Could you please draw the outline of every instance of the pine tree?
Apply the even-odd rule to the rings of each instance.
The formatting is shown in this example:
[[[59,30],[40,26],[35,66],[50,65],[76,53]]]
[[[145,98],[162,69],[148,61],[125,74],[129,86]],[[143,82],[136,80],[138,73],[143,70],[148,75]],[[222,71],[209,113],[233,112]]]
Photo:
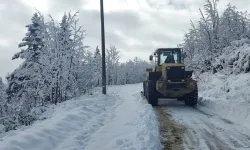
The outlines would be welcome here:
[[[43,17],[35,13],[32,18],[32,24],[27,25],[28,31],[22,41],[18,46],[20,48],[25,48],[13,56],[13,59],[17,59],[19,58],[24,59],[24,62],[15,70],[8,76],[6,77],[8,81],[7,98],[10,103],[15,103],[15,106],[18,106],[17,110],[20,115],[20,121],[24,124],[29,124],[32,119],[25,115],[28,112],[34,107],[39,104],[40,104],[43,99],[38,96],[39,90],[41,89],[40,87],[43,83],[43,77],[41,76],[41,72],[44,68],[41,58],[43,54],[43,48],[44,44],[43,41],[44,27]]]
[[[26,33],[26,37],[23,38],[21,43],[17,46],[20,48],[27,46],[27,48],[22,50],[22,51],[15,54],[12,59],[16,59],[19,58],[24,59],[28,62],[34,62],[38,63],[39,61],[39,59],[42,54],[43,42],[43,37],[42,32],[44,32],[43,29],[44,27],[43,18],[36,13],[35,13],[32,18],[32,24],[26,25],[27,29],[28,27],[28,32]]]

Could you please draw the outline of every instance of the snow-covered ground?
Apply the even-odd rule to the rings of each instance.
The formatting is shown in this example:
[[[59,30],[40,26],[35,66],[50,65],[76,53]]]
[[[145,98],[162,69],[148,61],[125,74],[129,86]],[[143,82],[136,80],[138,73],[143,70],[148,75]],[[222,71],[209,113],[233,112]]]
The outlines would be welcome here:
[[[204,112],[202,108],[197,107],[196,109],[189,107],[185,106],[182,102],[174,100],[168,100],[160,102],[165,106],[164,110],[170,114],[172,119],[185,126],[186,130],[183,138],[184,140],[183,145],[186,150],[191,150],[189,149],[198,150],[227,150],[250,149],[250,129],[244,126],[237,122],[233,122],[222,117],[216,113],[212,113]]]
[[[206,73],[199,76],[199,102],[196,108],[187,107],[182,102],[174,100],[164,100],[159,103],[162,104],[164,110],[169,113],[172,119],[185,126],[187,130],[184,134],[184,145],[185,149],[209,150],[210,149],[217,150],[246,149],[250,150],[250,81],[249,74],[227,75],[220,73],[212,74]]]
[[[85,95],[76,99],[67,101],[58,105],[54,110],[53,114],[47,119],[42,121],[38,121],[31,126],[24,129],[18,129],[7,134],[0,142],[0,150],[100,150],[114,150],[119,149],[123,150],[127,149],[132,150],[138,149],[149,150],[159,150],[161,145],[159,137],[158,122],[155,114],[151,106],[146,101],[141,98],[140,93],[142,84],[134,84],[136,85],[114,86],[108,88],[108,93],[106,96],[99,94],[96,92],[91,96],[87,96]]]
[[[241,124],[250,129],[250,78],[249,73],[244,74],[232,75],[226,75],[219,73],[213,75],[209,74],[205,74],[201,76],[201,80],[199,84],[199,109],[203,110],[203,111],[216,114],[222,117],[237,123]]]
[[[60,104],[53,109],[53,113],[47,116],[48,119],[34,123],[32,126],[9,132],[0,142],[0,150],[83,150],[114,150],[118,149],[125,150],[135,150],[139,149],[148,150],[157,150],[161,149],[159,130],[157,118],[153,109],[140,94],[142,88],[142,84],[133,84],[135,85],[114,86],[108,87],[108,95],[97,94],[102,90],[94,91],[93,95],[84,95],[79,98],[70,100]],[[186,107],[183,102],[174,100],[160,101],[160,109],[169,113],[172,119],[181,124],[187,129],[184,135],[184,147],[187,149],[200,149],[204,150],[209,149],[250,149],[250,83],[249,74],[229,75],[225,75],[221,73],[211,74],[205,73],[199,76],[199,102],[196,108]]]

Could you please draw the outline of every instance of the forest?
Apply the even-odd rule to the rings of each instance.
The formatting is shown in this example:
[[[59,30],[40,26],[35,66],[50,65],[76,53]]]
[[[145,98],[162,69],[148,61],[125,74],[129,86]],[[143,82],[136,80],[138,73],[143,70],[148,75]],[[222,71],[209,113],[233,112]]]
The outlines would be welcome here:
[[[250,70],[250,56],[249,52],[250,36],[250,24],[249,15],[246,11],[244,12],[237,10],[237,8],[229,3],[224,11],[220,15],[218,11],[218,6],[219,0],[206,0],[203,10],[199,8],[200,16],[200,20],[196,22],[191,21],[191,27],[188,32],[184,36],[184,42],[178,46],[183,48],[185,52],[185,63],[188,69],[197,71],[201,72],[210,72],[215,73],[219,71],[227,74],[231,74],[248,73]]]
[[[45,111],[48,105],[60,103],[78,96],[89,93],[92,89],[101,85],[102,66],[101,61],[102,55],[98,47],[92,48],[85,43],[86,32],[83,26],[79,25],[78,11],[76,14],[65,13],[59,24],[49,14],[49,21],[45,21],[43,14],[36,12],[31,19],[31,23],[25,26],[27,28],[27,32],[24,37],[18,45],[20,51],[13,56],[12,59],[22,59],[23,63],[11,73],[6,76],[7,82],[6,86],[0,78],[0,132],[12,130],[21,125],[31,125]],[[142,82],[145,77],[145,68],[150,64],[144,61],[137,57],[132,58],[126,62],[120,62],[120,51],[112,44],[106,50],[106,69],[107,85],[117,85],[137,83]]]

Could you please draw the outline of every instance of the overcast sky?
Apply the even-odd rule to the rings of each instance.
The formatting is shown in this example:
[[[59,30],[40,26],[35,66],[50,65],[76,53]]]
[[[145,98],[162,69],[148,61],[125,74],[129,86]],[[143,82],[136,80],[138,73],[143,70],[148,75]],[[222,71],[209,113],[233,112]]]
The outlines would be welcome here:
[[[188,31],[190,20],[196,21],[200,18],[198,9],[203,7],[205,0],[104,0],[105,18],[106,46],[107,47],[111,44],[116,46],[121,52],[122,61],[125,61],[136,56],[141,58],[147,60],[152,51],[159,47],[176,47],[176,45],[182,42],[184,32]],[[81,25],[83,25],[87,33],[87,35],[84,42],[88,45],[95,48],[98,44],[100,48],[100,23],[99,0],[0,0],[0,77],[4,77],[15,69],[23,60],[11,60],[11,57],[17,52],[21,50],[16,47],[27,31],[25,25],[29,24],[32,16],[35,11],[35,8],[41,11],[46,17],[49,13],[60,22],[62,14],[71,10],[73,12],[80,11],[79,17]],[[219,10],[223,10],[228,2],[234,5],[239,9],[245,11],[250,9],[250,5],[249,0],[220,0]]]

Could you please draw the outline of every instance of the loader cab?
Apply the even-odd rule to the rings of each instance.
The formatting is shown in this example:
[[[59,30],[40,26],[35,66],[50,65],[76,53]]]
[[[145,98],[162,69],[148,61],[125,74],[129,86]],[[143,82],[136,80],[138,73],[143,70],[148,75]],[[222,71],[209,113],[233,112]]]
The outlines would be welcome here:
[[[185,66],[184,63],[184,56],[182,54],[182,49],[180,48],[157,48],[154,53],[149,57],[150,61],[153,61],[154,59],[154,66],[155,64],[154,71],[159,72],[163,71],[162,70],[162,67],[173,66]]]
[[[155,58],[155,62],[158,66],[162,66],[160,65],[170,63],[173,64],[179,64],[183,63],[181,53],[181,49],[179,48],[159,48],[161,49],[157,49],[154,54]]]

